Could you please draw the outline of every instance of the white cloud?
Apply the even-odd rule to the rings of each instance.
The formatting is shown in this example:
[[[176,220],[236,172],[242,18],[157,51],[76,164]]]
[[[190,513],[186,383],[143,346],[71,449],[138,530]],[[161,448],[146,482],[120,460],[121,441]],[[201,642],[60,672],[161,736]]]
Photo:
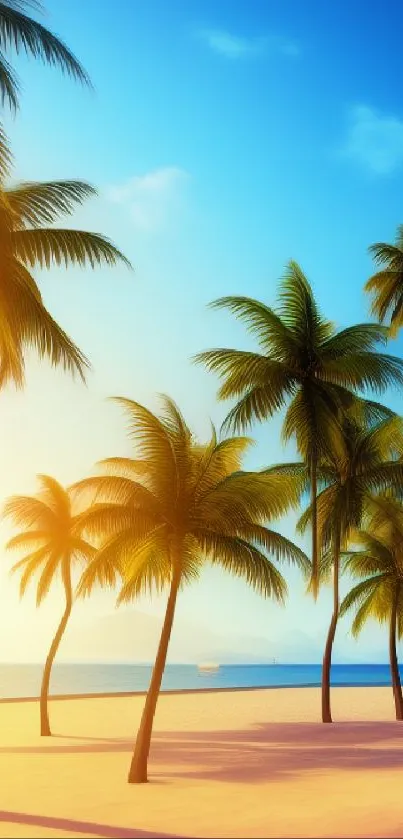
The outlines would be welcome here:
[[[110,187],[107,191],[107,196],[110,201],[122,204],[128,207],[133,224],[138,228],[144,231],[153,231],[165,227],[175,211],[179,209],[185,183],[189,175],[182,169],[178,167],[164,167],[140,176],[134,176],[121,185]]]
[[[213,51],[229,59],[238,59],[276,53],[286,55],[292,57],[299,55],[300,50],[298,44],[294,41],[273,35],[261,37],[246,37],[234,35],[225,30],[203,29],[198,32],[199,36],[208,47]]]
[[[403,120],[391,115],[383,114],[367,106],[360,105],[355,107],[350,111],[348,136],[345,144],[341,151],[342,156],[349,158],[376,175],[385,175],[403,167]]]

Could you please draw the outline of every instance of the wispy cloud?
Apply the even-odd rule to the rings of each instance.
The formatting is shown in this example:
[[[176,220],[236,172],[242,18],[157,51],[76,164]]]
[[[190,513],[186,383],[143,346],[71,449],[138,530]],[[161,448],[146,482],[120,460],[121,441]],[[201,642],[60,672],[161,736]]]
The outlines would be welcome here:
[[[107,191],[107,196],[110,200],[127,206],[134,226],[144,231],[154,231],[165,227],[174,214],[179,208],[183,194],[183,187],[189,176],[182,168],[170,166],[170,167],[160,168],[140,176],[134,176],[123,184],[111,187]]]
[[[395,116],[381,113],[368,106],[358,105],[350,110],[348,130],[346,141],[341,150],[341,155],[352,160],[367,170],[377,175],[387,175],[403,167],[403,121]]]
[[[229,59],[240,59],[261,56],[267,54],[280,54],[292,57],[299,55],[300,49],[296,41],[275,35],[270,35],[255,37],[248,37],[236,35],[224,30],[207,28],[198,30],[198,36],[212,51]]]

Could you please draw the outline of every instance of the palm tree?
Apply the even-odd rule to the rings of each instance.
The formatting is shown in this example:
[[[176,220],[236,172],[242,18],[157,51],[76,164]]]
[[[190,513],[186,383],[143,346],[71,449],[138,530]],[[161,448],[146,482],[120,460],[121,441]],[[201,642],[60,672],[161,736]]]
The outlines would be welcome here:
[[[77,372],[83,378],[87,362],[83,354],[54,320],[44,306],[38,286],[31,272],[33,268],[49,268],[53,265],[74,265],[95,267],[104,264],[111,266],[121,261],[129,266],[129,262],[109,240],[99,234],[53,226],[61,216],[71,214],[75,207],[96,194],[96,190],[86,183],[78,181],[61,181],[48,183],[28,182],[8,188],[0,181],[0,267],[2,275],[0,294],[0,388],[10,379],[19,387],[24,383],[24,349],[32,346],[42,357],[47,356],[53,365],[61,364],[72,373]]]
[[[369,249],[379,270],[368,280],[364,287],[365,291],[372,295],[371,313],[381,322],[390,321],[390,335],[395,338],[403,324],[403,225],[400,225],[397,230],[395,244],[379,243],[372,245]]]
[[[129,436],[136,441],[138,458],[134,459],[115,457],[102,462],[109,474],[84,480],[74,488],[78,492],[90,495],[94,505],[86,513],[84,531],[105,541],[83,575],[79,589],[83,595],[91,591],[95,583],[112,586],[122,578],[123,583],[118,602],[126,602],[146,591],[170,588],[161,637],[128,777],[130,784],[147,782],[147,768],[154,716],[165,666],[178,593],[182,587],[198,578],[206,560],[245,580],[259,593],[283,603],[286,593],[286,582],[267,554],[296,563],[306,572],[310,563],[302,551],[285,537],[265,526],[265,522],[278,516],[299,495],[292,482],[258,473],[241,471],[242,458],[252,441],[243,437],[218,440],[213,429],[209,443],[202,445],[195,440],[174,402],[163,396],[163,415],[159,418],[138,403],[122,398],[116,400],[129,416]]]
[[[6,56],[9,51],[13,51],[18,54],[22,52],[53,66],[58,66],[63,72],[82,83],[90,85],[89,77],[80,63],[70,50],[56,35],[30,16],[31,11],[42,11],[42,5],[36,0],[1,0],[0,5],[0,96],[3,102],[7,102],[14,112],[18,107],[19,91],[18,79]]]
[[[5,503],[4,515],[11,518],[20,532],[8,542],[7,548],[27,551],[26,555],[12,567],[12,572],[21,571],[20,592],[21,598],[33,577],[39,574],[36,601],[38,606],[42,603],[56,577],[60,577],[63,583],[65,598],[65,609],[61,620],[51,644],[44,668],[40,696],[40,732],[42,736],[51,736],[48,709],[48,694],[52,666],[69,619],[73,604],[72,571],[76,563],[88,563],[94,557],[95,549],[81,537],[80,528],[81,517],[72,513],[70,494],[53,478],[42,474],[39,478],[41,489],[35,497],[23,496],[12,497]]]
[[[291,260],[280,285],[279,306],[277,311],[253,299],[245,297],[226,297],[213,302],[212,307],[229,309],[247,325],[248,330],[259,341],[260,353],[233,349],[215,349],[199,353],[194,359],[220,375],[222,382],[218,395],[220,399],[234,398],[238,400],[227,417],[226,426],[235,430],[245,430],[254,420],[263,421],[288,404],[283,427],[283,441],[295,438],[299,452],[308,466],[310,477],[312,516],[312,588],[316,594],[318,578],[318,556],[316,504],[318,463],[330,450],[334,451],[340,436],[338,417],[341,408],[351,403],[350,389],[372,389],[380,393],[392,384],[403,385],[403,362],[399,359],[376,351],[377,344],[387,341],[387,329],[375,324],[359,324],[337,332],[332,324],[323,318],[307,279],[298,265]]]
[[[387,491],[391,488],[400,493],[403,482],[403,463],[397,460],[396,456],[403,446],[403,419],[384,408],[373,403],[365,403],[365,411],[352,410],[340,421],[343,432],[344,452],[341,457],[339,450],[321,463],[318,470],[319,492],[317,499],[317,521],[319,546],[324,555],[321,571],[331,566],[333,573],[333,611],[324,652],[322,674],[322,722],[332,723],[330,697],[330,676],[333,645],[339,616],[339,581],[341,552],[346,549],[352,532],[361,529],[363,517],[372,494]],[[294,463],[272,467],[268,474],[285,475],[288,487],[290,478],[293,474],[300,487],[305,475],[305,490],[309,488],[310,476],[306,463]],[[298,529],[303,534],[312,519],[312,505],[309,505],[299,520]],[[367,423],[363,423],[366,414]]]
[[[403,635],[403,560],[402,552],[403,526],[403,513],[401,504],[390,498],[381,499],[387,510],[382,511],[391,514],[390,525],[399,520],[397,528],[391,526],[395,533],[384,532],[381,536],[373,521],[366,530],[353,534],[354,544],[362,550],[355,550],[347,554],[344,564],[344,570],[349,571],[353,577],[360,580],[347,594],[340,607],[340,617],[355,608],[356,613],[352,626],[352,635],[357,637],[366,621],[370,618],[389,623],[389,655],[392,686],[397,720],[403,720],[403,700],[396,647],[396,636],[400,639]],[[389,530],[387,519],[385,530]]]

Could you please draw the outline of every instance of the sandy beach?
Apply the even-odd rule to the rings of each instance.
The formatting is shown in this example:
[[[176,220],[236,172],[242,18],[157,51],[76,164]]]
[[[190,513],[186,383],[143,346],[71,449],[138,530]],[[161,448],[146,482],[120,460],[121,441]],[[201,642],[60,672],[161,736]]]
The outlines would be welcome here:
[[[209,837],[403,837],[402,779],[403,775],[403,725],[395,722],[390,688],[340,688],[333,690],[335,725],[323,726],[319,721],[319,692],[317,688],[199,693],[160,697],[150,764],[150,784],[143,786],[128,786],[125,775],[144,698],[136,696],[55,700],[50,705],[54,736],[43,740],[38,735],[38,704],[34,702],[5,702],[0,704],[0,836],[27,837],[91,836],[108,837],[162,836]]]

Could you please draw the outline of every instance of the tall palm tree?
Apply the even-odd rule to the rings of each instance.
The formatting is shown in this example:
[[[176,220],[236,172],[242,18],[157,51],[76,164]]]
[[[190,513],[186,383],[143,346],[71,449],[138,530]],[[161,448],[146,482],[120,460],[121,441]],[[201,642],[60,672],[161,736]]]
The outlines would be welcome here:
[[[114,586],[119,579],[124,579],[118,602],[129,601],[146,591],[170,588],[161,637],[128,777],[130,784],[147,782],[147,768],[154,716],[163,676],[179,589],[197,579],[206,560],[245,580],[259,593],[283,603],[286,593],[286,582],[267,554],[295,563],[306,572],[310,563],[302,551],[285,537],[267,527],[264,522],[279,516],[298,495],[293,482],[241,470],[242,459],[252,440],[242,437],[217,440],[214,429],[209,443],[202,445],[195,440],[174,402],[163,396],[163,415],[158,417],[136,402],[121,398],[116,399],[128,415],[130,437],[136,441],[138,458],[134,459],[115,457],[102,462],[110,474],[90,478],[76,485],[76,492],[89,494],[94,503],[85,516],[84,533],[104,539],[104,544],[84,573],[79,588],[81,594],[89,593],[96,582]]]
[[[13,111],[17,109],[19,97],[19,84],[17,75],[7,59],[7,54],[12,51],[18,54],[22,52],[53,66],[57,66],[65,73],[82,83],[90,85],[89,77],[81,64],[65,44],[53,33],[38,21],[32,18],[30,12],[35,11],[39,12],[43,11],[42,5],[36,0],[1,0],[0,5],[0,96],[3,102],[7,102]]]
[[[399,510],[394,509],[397,503],[391,499],[384,499],[394,521],[398,516],[400,520],[397,530],[400,534],[396,540],[390,532],[379,535],[378,529],[370,524],[369,529],[353,534],[354,544],[362,549],[350,552],[345,559],[343,568],[359,581],[347,594],[340,607],[340,617],[354,609],[356,613],[352,625],[352,634],[356,638],[366,622],[370,618],[389,623],[389,655],[396,719],[403,720],[403,700],[396,646],[396,637],[403,638],[403,556],[402,552],[403,536],[403,515],[401,505]]]
[[[395,244],[381,243],[376,243],[369,248],[370,253],[379,269],[365,284],[364,289],[372,296],[371,313],[382,323],[390,320],[390,335],[395,338],[403,324],[403,225],[400,225],[397,230]]]
[[[195,359],[219,374],[223,382],[218,392],[220,399],[234,398],[238,400],[227,417],[226,426],[238,430],[246,429],[255,420],[264,421],[287,404],[283,430],[284,442],[295,437],[299,452],[309,466],[312,513],[312,588],[316,594],[318,578],[318,553],[316,516],[317,474],[318,463],[330,450],[334,451],[340,436],[338,417],[341,408],[350,403],[352,389],[372,389],[381,394],[391,384],[403,385],[403,363],[400,359],[377,352],[377,344],[387,341],[387,329],[375,324],[358,324],[336,333],[334,326],[321,315],[309,282],[298,265],[291,260],[280,285],[279,308],[275,310],[253,299],[245,297],[226,297],[213,302],[212,307],[228,309],[247,324],[247,329],[258,341],[260,352],[243,351],[234,349],[215,349],[199,353]]]
[[[403,484],[403,463],[397,460],[395,455],[403,449],[403,419],[369,402],[367,419],[372,416],[372,423],[363,425],[358,420],[359,414],[351,412],[340,421],[343,432],[344,451],[341,456],[339,448],[334,456],[328,453],[328,457],[320,465],[318,472],[320,490],[317,499],[317,521],[319,546],[324,555],[324,568],[333,567],[333,610],[324,652],[322,672],[322,722],[332,723],[330,696],[330,676],[333,645],[339,616],[340,603],[339,596],[340,554],[346,549],[352,532],[361,529],[363,517],[372,494],[391,490],[400,492]],[[272,467],[268,472],[278,475],[284,474],[288,484],[293,474],[300,487],[305,474],[305,491],[310,483],[310,476],[305,462]],[[312,519],[312,505],[309,505],[299,520],[298,529],[303,534]],[[382,418],[383,412],[391,414]],[[360,411],[361,421],[364,415]]]
[[[48,709],[48,698],[50,679],[52,666],[71,614],[73,603],[72,571],[76,565],[90,563],[95,553],[95,549],[81,537],[80,516],[72,513],[70,494],[53,478],[42,474],[39,478],[41,489],[37,496],[13,496],[5,504],[4,515],[11,518],[20,532],[8,541],[7,548],[27,551],[26,555],[13,566],[12,571],[21,571],[20,595],[23,596],[29,583],[39,574],[36,601],[39,607],[57,576],[61,579],[64,588],[65,604],[63,615],[51,644],[44,668],[40,696],[40,732],[42,736],[51,736]]]
[[[77,372],[83,377],[87,362],[83,354],[54,320],[44,306],[38,286],[32,274],[33,268],[49,268],[53,265],[73,265],[94,267],[104,264],[111,266],[121,261],[129,266],[128,261],[112,243],[100,234],[53,226],[61,216],[70,214],[87,199],[96,195],[96,190],[86,183],[78,181],[63,181],[46,183],[30,182],[8,187],[0,178],[0,267],[2,280],[0,286],[0,387],[10,379],[19,387],[24,382],[24,352],[27,347],[33,347],[41,357],[47,356],[53,365],[61,364],[72,373]]]

